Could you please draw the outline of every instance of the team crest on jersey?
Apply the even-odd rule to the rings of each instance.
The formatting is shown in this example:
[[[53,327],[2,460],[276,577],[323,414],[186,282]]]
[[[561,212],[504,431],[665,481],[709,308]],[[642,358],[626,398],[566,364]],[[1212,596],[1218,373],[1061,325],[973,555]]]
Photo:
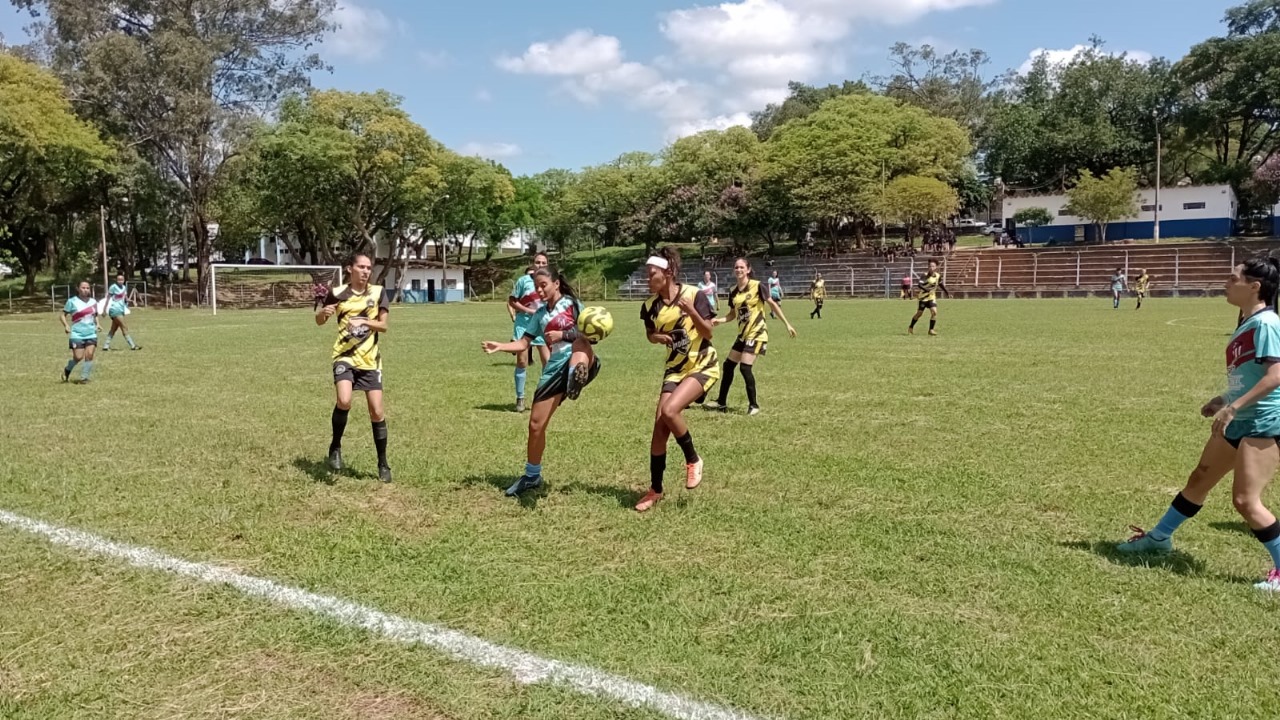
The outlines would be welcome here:
[[[1244,362],[1254,359],[1256,352],[1256,328],[1251,328],[1229,343],[1227,350],[1227,363],[1229,370],[1233,370]]]

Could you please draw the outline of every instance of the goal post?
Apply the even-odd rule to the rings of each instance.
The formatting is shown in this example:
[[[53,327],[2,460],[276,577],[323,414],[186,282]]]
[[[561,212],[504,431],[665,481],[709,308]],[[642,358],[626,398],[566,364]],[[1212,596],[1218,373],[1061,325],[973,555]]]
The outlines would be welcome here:
[[[343,282],[343,269],[338,266],[239,264],[217,263],[211,265],[210,290],[212,313],[216,315],[219,309],[296,308],[313,306],[314,301],[314,288],[318,283],[331,288]]]

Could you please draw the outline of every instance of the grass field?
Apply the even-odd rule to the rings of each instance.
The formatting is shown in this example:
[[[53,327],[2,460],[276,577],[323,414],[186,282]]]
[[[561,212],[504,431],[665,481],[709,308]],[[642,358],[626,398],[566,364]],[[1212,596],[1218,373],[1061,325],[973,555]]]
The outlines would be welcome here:
[[[648,515],[629,509],[647,484],[647,447],[663,351],[646,344],[634,304],[610,304],[618,329],[600,348],[603,374],[551,422],[544,491],[519,503],[500,494],[522,467],[526,419],[511,412],[511,360],[481,355],[481,339],[506,339],[511,329],[501,305],[395,308],[384,348],[394,486],[379,485],[364,406],[353,409],[344,451],[352,471],[334,479],[323,468],[331,395],[328,354],[333,328],[315,328],[308,311],[136,312],[130,319],[144,351],[105,353],[87,387],[58,383],[66,339],[52,315],[0,319],[0,361],[8,381],[0,434],[0,509],[329,594],[763,716],[779,718],[1271,718],[1279,717],[1280,601],[1255,593],[1267,555],[1236,517],[1222,488],[1179,536],[1181,553],[1150,566],[1130,564],[1109,550],[1130,522],[1151,526],[1194,464],[1209,427],[1196,410],[1224,386],[1222,352],[1236,313],[1222,300],[1154,300],[1140,312],[1089,301],[943,301],[939,338],[903,334],[914,302],[832,301],[818,322],[800,300],[785,303],[801,337],[776,337],[757,371],[764,414],[748,419],[739,378],[728,416],[690,410],[691,429],[707,467],[702,488],[676,491]],[[654,718],[655,713],[507,677],[213,587],[85,556],[0,527],[0,717],[14,718],[119,717],[390,718]],[[679,451],[672,443],[669,488],[679,488]]]

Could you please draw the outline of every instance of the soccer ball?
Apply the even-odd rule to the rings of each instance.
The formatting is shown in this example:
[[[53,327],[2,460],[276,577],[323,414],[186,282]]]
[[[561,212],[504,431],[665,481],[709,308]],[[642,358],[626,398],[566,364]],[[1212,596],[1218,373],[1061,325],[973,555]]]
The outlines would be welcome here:
[[[609,312],[603,307],[589,307],[584,309],[578,319],[578,331],[593,344],[606,338],[611,332],[613,328],[613,319]]]

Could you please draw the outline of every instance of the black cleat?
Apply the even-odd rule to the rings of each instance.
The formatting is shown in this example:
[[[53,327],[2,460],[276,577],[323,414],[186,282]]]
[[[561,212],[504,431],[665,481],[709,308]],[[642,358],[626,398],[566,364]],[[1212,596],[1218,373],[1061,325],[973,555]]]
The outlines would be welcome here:
[[[384,483],[392,483],[392,474],[391,469],[387,466],[383,465],[378,467],[378,473],[380,481]]]
[[[70,371],[64,369],[61,375],[63,384],[69,382],[70,378]]]
[[[137,351],[142,349],[142,346],[138,345],[136,345],[130,349],[133,351]]]
[[[342,470],[344,466],[340,449],[335,449],[330,451],[328,458],[328,464],[331,470],[335,472],[338,472]]]
[[[569,372],[565,396],[567,400],[577,400],[580,396],[582,390],[589,381],[590,373],[588,366],[583,362],[571,368]]]

